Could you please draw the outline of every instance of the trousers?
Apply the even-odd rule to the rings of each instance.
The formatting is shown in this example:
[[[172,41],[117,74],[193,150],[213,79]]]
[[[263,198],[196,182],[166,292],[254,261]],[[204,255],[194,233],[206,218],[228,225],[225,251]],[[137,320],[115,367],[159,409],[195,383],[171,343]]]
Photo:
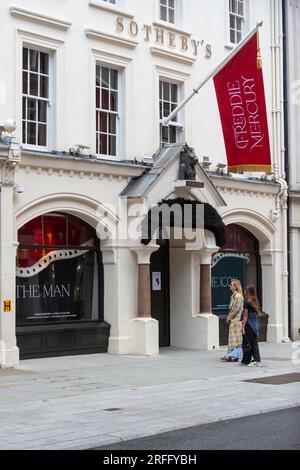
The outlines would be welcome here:
[[[246,323],[245,329],[245,333],[243,336],[243,342],[242,346],[243,350],[243,357],[242,361],[245,365],[250,363],[252,359],[257,362],[261,362],[260,354],[259,349],[258,343],[257,336],[252,329],[248,323]]]

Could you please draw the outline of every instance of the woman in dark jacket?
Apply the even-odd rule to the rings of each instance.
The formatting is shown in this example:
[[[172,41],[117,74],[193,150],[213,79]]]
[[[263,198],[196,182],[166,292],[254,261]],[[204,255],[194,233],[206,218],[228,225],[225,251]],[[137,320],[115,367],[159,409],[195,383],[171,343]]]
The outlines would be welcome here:
[[[243,352],[243,358],[241,363],[248,366],[261,367],[261,361],[258,343],[259,325],[259,315],[261,311],[260,305],[257,297],[255,287],[252,285],[248,285],[245,290],[244,309],[241,317],[242,321],[243,345],[242,344]]]

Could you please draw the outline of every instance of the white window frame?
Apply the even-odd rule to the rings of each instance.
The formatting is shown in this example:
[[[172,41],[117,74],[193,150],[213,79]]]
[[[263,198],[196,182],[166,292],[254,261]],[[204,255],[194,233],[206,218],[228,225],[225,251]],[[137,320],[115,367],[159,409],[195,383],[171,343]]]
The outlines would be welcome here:
[[[90,145],[91,151],[98,159],[112,161],[118,161],[128,159],[127,155],[131,154],[126,147],[130,145],[130,138],[126,139],[131,131],[130,119],[125,119],[125,114],[130,113],[129,107],[128,107],[126,102],[132,94],[132,86],[133,74],[131,65],[132,59],[131,57],[117,55],[112,52],[108,52],[94,48],[90,48],[90,120],[91,124],[90,129]],[[113,68],[119,71],[119,133],[117,141],[117,157],[111,157],[107,155],[96,154],[96,101],[95,84],[96,64],[105,66],[109,68]]]
[[[63,66],[62,47],[65,41],[48,36],[44,36],[27,30],[17,29],[16,54],[16,120],[17,126],[16,135],[20,143],[23,139],[22,132],[22,127],[23,109],[22,105],[23,93],[23,82],[22,78],[23,62],[23,46],[31,49],[35,49],[49,54],[49,73],[51,73],[49,83],[49,97],[51,105],[49,112],[49,125],[47,129],[47,147],[28,144],[22,144],[23,150],[31,150],[43,152],[50,152],[55,149],[64,147],[63,137],[64,135],[62,108],[63,96],[63,85],[62,76]]]
[[[51,146],[52,134],[52,124],[53,116],[52,118],[53,100],[53,56],[51,51],[45,49],[37,46],[31,45],[27,45],[24,42],[22,49],[22,76],[23,74],[23,51],[25,47],[29,50],[34,50],[38,52],[43,52],[47,54],[49,58],[48,69],[48,98],[41,98],[37,95],[24,94],[22,88],[22,137],[21,144],[24,149],[33,150],[37,150],[48,151]],[[47,101],[47,106],[46,133],[46,145],[30,144],[23,142],[23,100],[24,96],[26,99],[30,98],[38,102],[40,100]],[[29,57],[28,59],[28,77],[29,75]],[[29,91],[30,82],[28,79],[28,89]],[[37,123],[39,121],[33,121]],[[27,123],[27,116],[26,121]]]
[[[167,20],[163,20],[161,16],[161,6],[164,6],[161,4],[161,0],[158,0],[158,15],[159,21],[161,21],[164,23],[176,26],[179,26],[181,23],[180,19],[181,17],[182,4],[182,0],[174,0],[174,22],[170,22],[169,19],[169,13],[168,13],[170,8],[166,4],[167,10]],[[168,5],[169,0],[166,0],[166,1]]]
[[[231,48],[235,47],[238,43],[239,42],[232,42],[231,39],[231,35],[230,18],[233,13],[231,12],[230,7],[230,1],[232,0],[225,0],[226,4],[226,47]],[[242,29],[241,40],[242,40],[246,33],[248,26],[249,20],[248,22],[249,16],[249,5],[248,0],[233,0],[236,1],[243,1],[243,16],[239,16],[238,14],[234,14],[236,18],[241,18],[242,22]],[[236,35],[236,31],[238,30],[235,30],[235,37]]]
[[[96,100],[95,103],[95,108],[96,113],[100,110],[108,114],[116,114],[116,155],[105,154],[97,153],[97,145],[96,148],[96,154],[98,158],[105,159],[113,160],[115,159],[119,159],[120,153],[120,143],[121,139],[120,138],[121,131],[122,101],[121,97],[122,81],[122,74],[120,70],[116,67],[109,64],[96,61],[95,64],[95,78],[96,80],[96,67],[98,66],[106,68],[117,71],[118,75],[117,76],[117,100],[118,98],[117,107],[117,112],[112,112],[109,110],[101,109],[96,108]],[[95,127],[96,139],[98,134],[97,127],[97,122],[95,122],[96,126]],[[96,91],[96,81],[94,79],[95,87],[95,93]]]
[[[170,85],[177,85],[177,105],[182,101],[183,97],[182,98],[183,92],[183,84],[169,78],[164,77],[159,75],[159,91],[158,93],[159,101],[159,144],[161,148],[164,144],[161,139],[161,129],[163,125],[163,120],[160,116],[160,104],[161,100],[160,95],[160,83],[166,83]],[[184,140],[184,125],[183,114],[181,110],[177,115],[174,120],[170,121],[166,127],[176,127],[176,143],[182,143]],[[169,102],[172,103],[172,101]]]

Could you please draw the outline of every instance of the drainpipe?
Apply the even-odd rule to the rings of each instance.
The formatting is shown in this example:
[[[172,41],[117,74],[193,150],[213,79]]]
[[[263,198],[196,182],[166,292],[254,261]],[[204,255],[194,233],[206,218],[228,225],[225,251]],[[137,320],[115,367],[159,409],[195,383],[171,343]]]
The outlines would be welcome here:
[[[281,220],[282,236],[283,264],[282,277],[283,275],[283,335],[282,342],[290,342],[289,335],[289,286],[288,280],[289,276],[288,255],[288,189],[288,185],[283,176],[276,179],[276,182],[280,184],[280,189],[276,197],[276,211],[282,214]]]
[[[288,185],[286,181],[285,166],[285,149],[284,144],[285,138],[284,101],[283,97],[284,93],[283,84],[283,60],[282,56],[283,46],[283,21],[282,0],[270,0],[272,41],[271,50],[273,83],[272,86],[272,100],[273,104],[272,109],[273,137],[273,154],[275,181],[280,184],[280,189],[276,197],[276,212],[281,215],[282,264],[282,299],[283,311],[282,315],[283,327],[283,335],[282,342],[289,342],[289,324],[288,301],[288,235],[287,231],[288,217]]]
[[[283,115],[284,124],[283,122],[285,145],[285,156],[284,163],[285,177],[288,187],[289,185],[290,170],[289,165],[290,156],[289,151],[289,134],[288,93],[288,62],[287,29],[287,5],[286,0],[283,0],[282,5],[282,16],[283,38],[283,102],[284,116]],[[290,213],[289,204],[287,204],[287,271],[291,274],[291,253],[290,242],[291,244],[290,235]],[[291,313],[292,308],[291,301],[291,278],[289,274],[288,279],[288,336],[291,337]]]

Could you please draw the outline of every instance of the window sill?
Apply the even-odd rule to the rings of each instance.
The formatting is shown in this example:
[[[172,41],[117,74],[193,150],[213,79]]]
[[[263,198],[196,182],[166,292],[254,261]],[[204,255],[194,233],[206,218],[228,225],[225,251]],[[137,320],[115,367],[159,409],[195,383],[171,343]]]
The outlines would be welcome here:
[[[106,155],[96,154],[96,159],[99,160],[106,162],[114,162],[119,163],[121,160],[122,159],[116,156],[112,156]]]
[[[100,0],[92,0],[88,2],[91,7],[93,7],[102,10],[119,15],[131,19],[135,18],[134,17],[134,15],[129,13],[129,12],[119,9],[111,4],[107,4],[103,2]]]
[[[21,144],[21,150],[28,151],[32,151],[40,153],[51,153],[51,151],[48,147],[40,146],[29,145],[25,144]]]
[[[231,50],[235,48],[237,45],[238,44],[227,42],[224,47],[227,49]]]
[[[180,28],[175,24],[167,22],[168,21],[159,20],[159,19],[153,22],[153,26],[158,27],[164,28],[170,30],[179,34],[186,35],[184,36],[190,37],[191,35],[191,33]]]

